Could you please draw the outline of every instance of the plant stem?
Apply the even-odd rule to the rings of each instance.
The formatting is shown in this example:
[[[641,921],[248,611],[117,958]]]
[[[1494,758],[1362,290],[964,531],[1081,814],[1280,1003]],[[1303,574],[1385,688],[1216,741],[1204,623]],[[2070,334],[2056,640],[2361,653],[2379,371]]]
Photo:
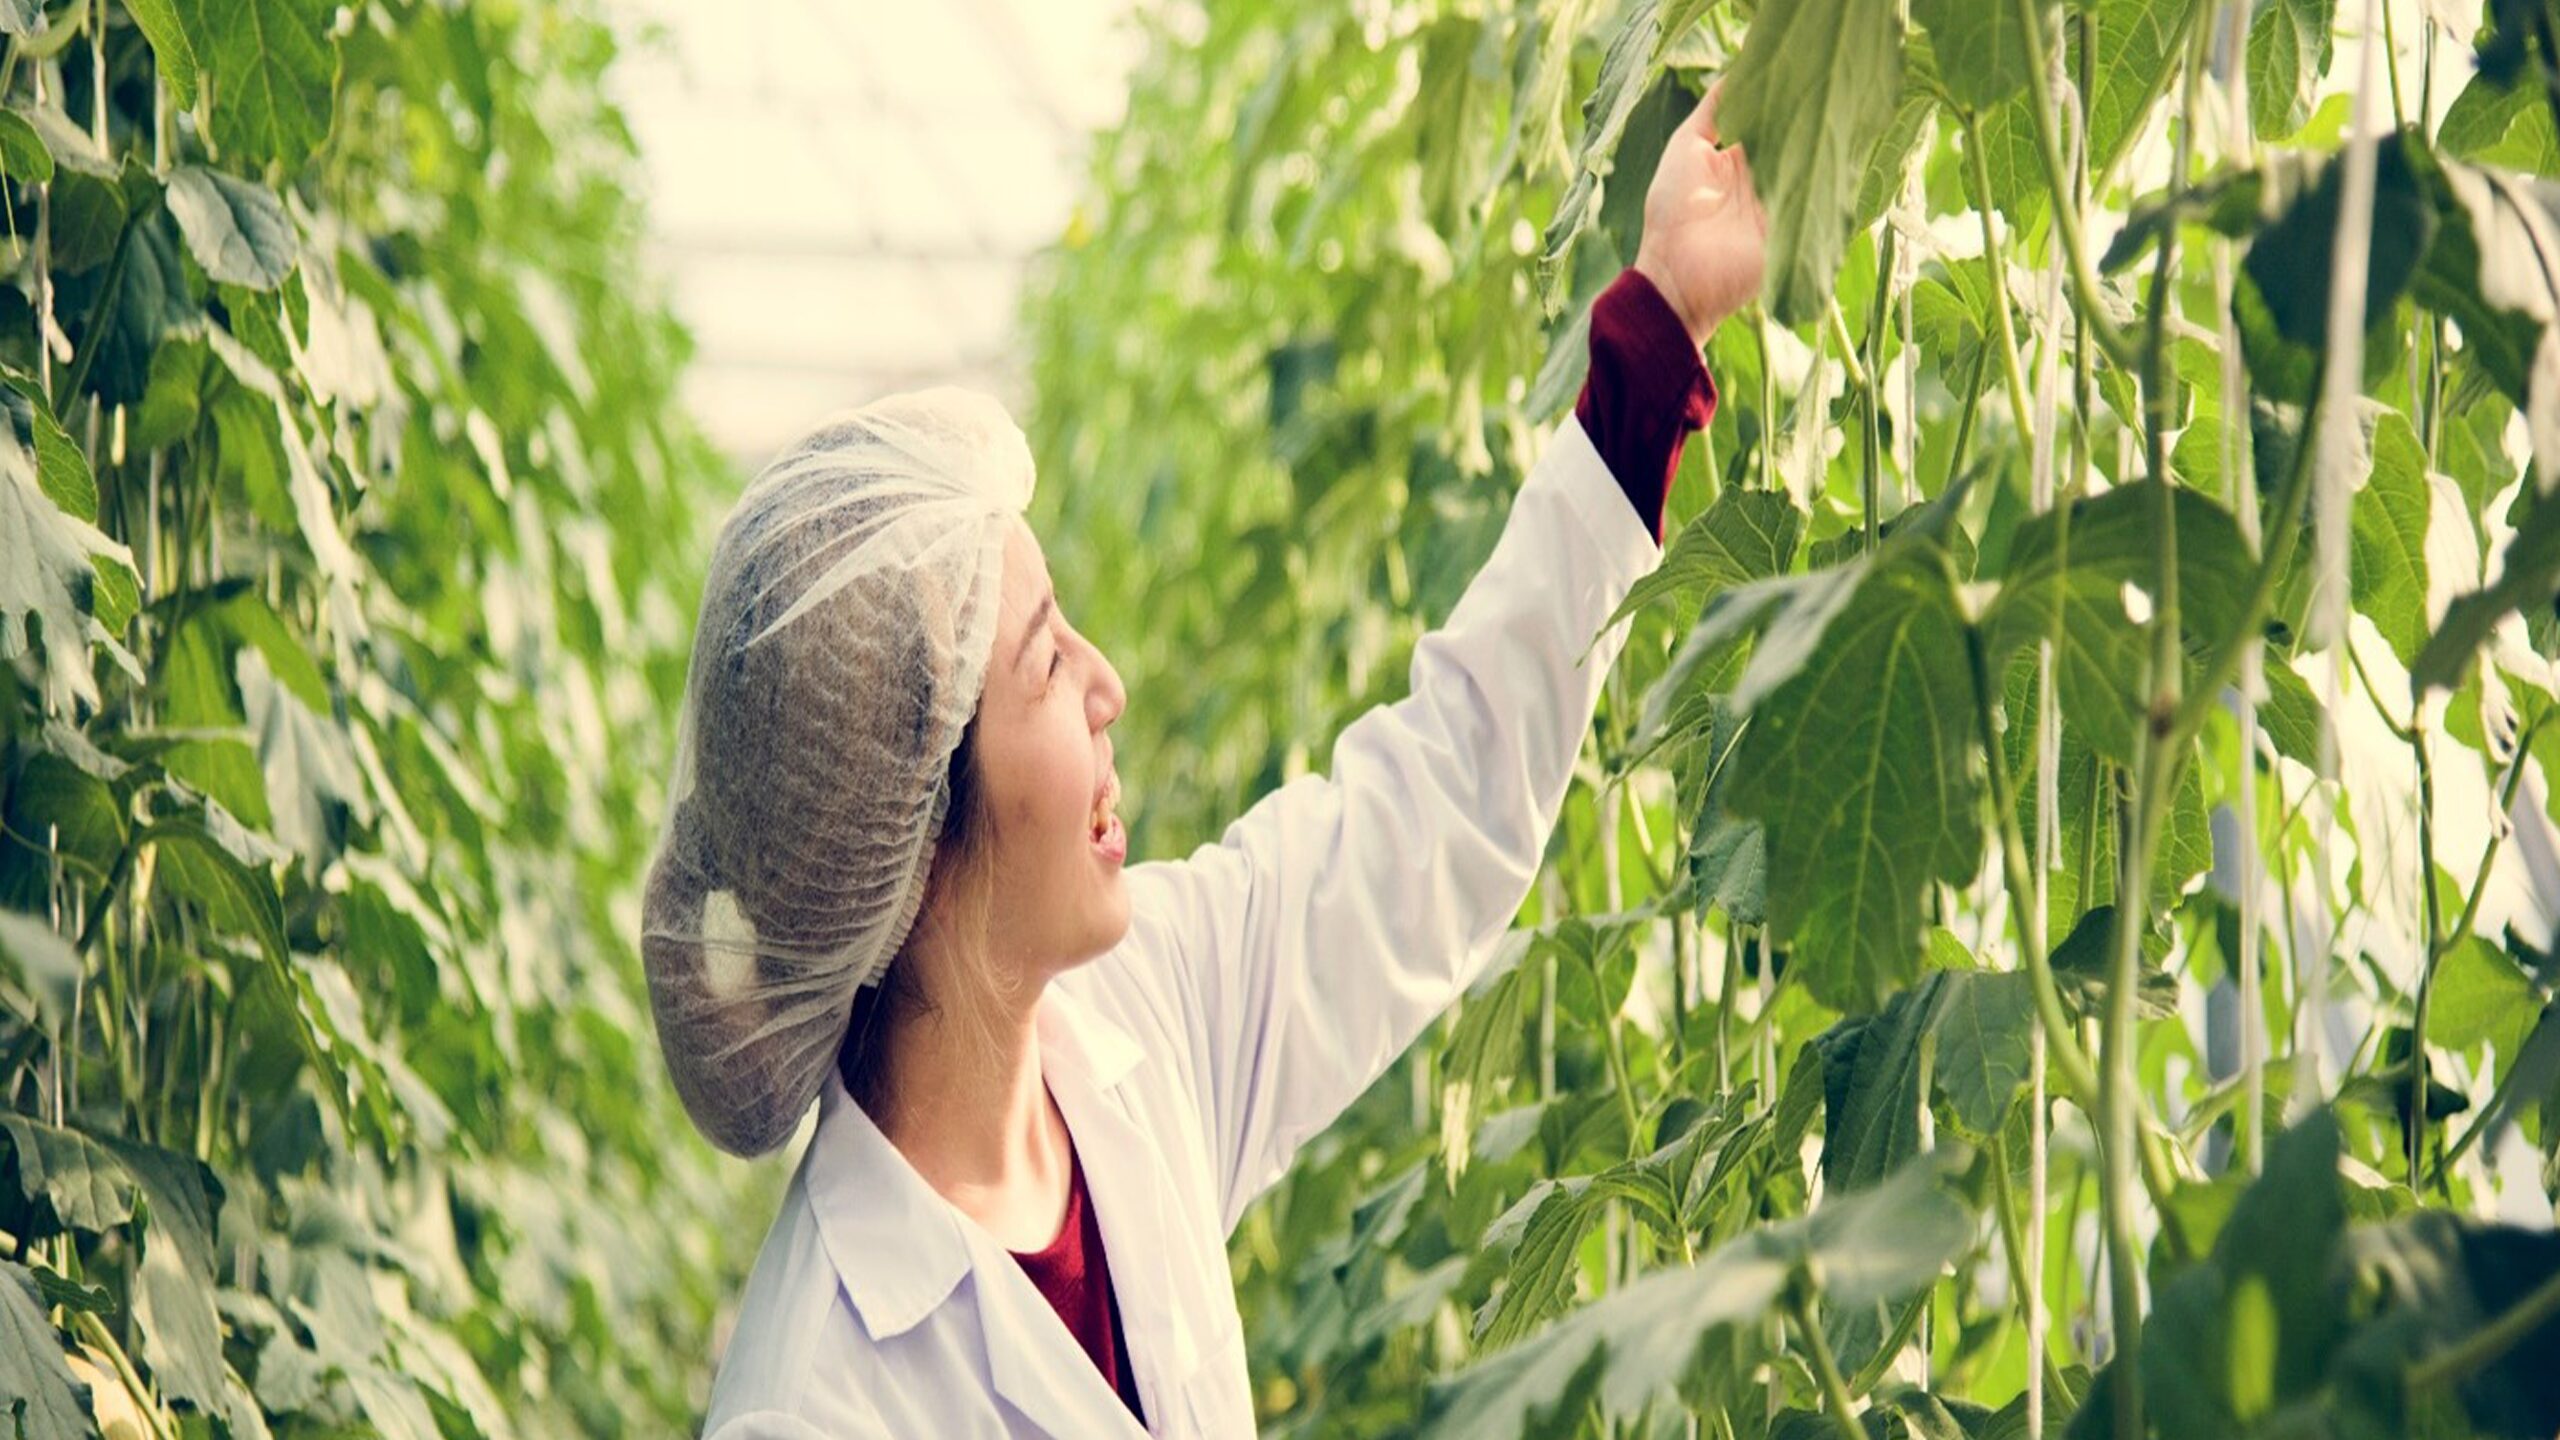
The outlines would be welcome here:
[[[1974,679],[1977,730],[1984,750],[2010,903],[2021,939],[2022,958],[2048,1039],[2052,1063],[2061,1070],[2066,1087],[2085,1098],[2098,1094],[2097,1075],[2076,1041],[2076,1029],[2062,1003],[2045,946],[2045,918],[2035,913],[2033,869],[2016,817],[2014,790],[1999,740],[1993,685],[1986,647],[1978,629],[1967,629],[1967,646]]]
[[[2010,1158],[2005,1135],[1993,1139],[1992,1167],[1993,1199],[2013,1288],[2029,1305],[2040,1305],[2041,1279],[2030,1239],[2023,1235],[2015,1194],[2009,1182]],[[2041,1380],[2031,1379],[2030,1383],[2058,1389],[2065,1384],[2061,1369],[2048,1352],[2039,1356]]]
[[[2443,929],[2437,890],[2434,833],[2434,781],[2423,702],[2413,706],[2408,742],[2415,760],[2418,785],[2418,825],[2422,914],[2421,962],[2413,1003],[2409,1053],[2411,1110],[2405,1138],[2407,1174],[2413,1193],[2418,1192],[2428,1126],[2427,1107],[2428,1067],[2426,1041],[2438,964],[2451,939]]]
[[[1807,1284],[1800,1282],[1791,1286],[1787,1301],[1788,1314],[1799,1333],[1820,1383],[1833,1425],[1844,1440],[1868,1440],[1856,1415],[1854,1403],[1836,1360],[1807,1297]]]
[[[1977,216],[1984,235],[1984,260],[1990,276],[1994,298],[1995,324],[2013,421],[2023,442],[2034,434],[2027,386],[2020,359],[2006,280],[2005,263],[1995,230],[1987,163],[1979,127],[1970,111],[1963,115],[1966,158],[1973,181]]]
[[[2057,230],[2071,269],[2073,302],[2086,330],[2110,360],[2129,371],[2137,368],[2135,355],[2099,305],[2099,282],[2087,254],[2075,207],[2071,202],[2068,172],[2054,131],[2052,94],[2043,65],[2031,63],[2024,67],[2028,75],[2029,101],[2038,153],[2051,193]],[[2030,56],[2040,58],[2049,52],[2037,0],[2011,0]]]

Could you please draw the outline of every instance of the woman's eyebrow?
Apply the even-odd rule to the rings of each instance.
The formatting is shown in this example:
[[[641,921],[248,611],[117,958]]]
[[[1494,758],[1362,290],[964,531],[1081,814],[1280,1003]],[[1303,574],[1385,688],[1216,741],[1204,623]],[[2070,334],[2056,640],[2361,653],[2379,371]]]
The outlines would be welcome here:
[[[1027,623],[1024,634],[1011,663],[1013,668],[1018,669],[1026,656],[1031,642],[1040,632],[1047,616],[1055,607],[1055,593],[1053,589],[1044,596]]]

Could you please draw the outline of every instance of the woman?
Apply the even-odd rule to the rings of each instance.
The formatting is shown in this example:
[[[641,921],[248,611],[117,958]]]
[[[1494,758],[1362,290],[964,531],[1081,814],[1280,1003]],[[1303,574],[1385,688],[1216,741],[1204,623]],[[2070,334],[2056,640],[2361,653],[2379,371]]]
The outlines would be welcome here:
[[[816,1099],[818,1126],[751,1277],[708,1416],[715,1438],[1249,1435],[1254,1417],[1224,1241],[1246,1206],[1485,966],[1534,877],[1621,631],[1580,656],[1619,599],[1659,558],[1664,498],[1683,438],[1713,413],[1700,347],[1711,328],[1758,291],[1765,227],[1741,152],[1716,145],[1710,97],[1673,137],[1648,190],[1639,259],[1594,305],[1591,379],[1518,496],[1502,539],[1447,621],[1415,646],[1411,696],[1351,724],[1323,775],[1290,781],[1188,859],[1127,867],[1109,730],[1126,700],[1112,665],[1059,611],[1038,543],[1019,517],[1033,483],[1023,438],[992,402],[952,392],[896,397],[841,417],[794,446],[751,486],[721,531],[696,637],[668,822],[644,897],[644,951],[661,1042],[687,1111],[717,1145],[748,1156],[779,1147]]]

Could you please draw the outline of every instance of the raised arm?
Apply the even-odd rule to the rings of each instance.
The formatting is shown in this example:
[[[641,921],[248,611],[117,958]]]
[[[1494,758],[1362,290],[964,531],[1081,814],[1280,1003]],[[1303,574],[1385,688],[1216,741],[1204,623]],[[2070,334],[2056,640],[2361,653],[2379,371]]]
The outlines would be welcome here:
[[[1330,1123],[1487,966],[1535,878],[1622,630],[1585,649],[1634,582],[1658,563],[1664,501],[1685,436],[1708,421],[1715,403],[1699,344],[1716,319],[1756,291],[1759,219],[1739,157],[1713,148],[1704,105],[1667,152],[1648,199],[1646,253],[1594,304],[1591,372],[1574,418],[1560,426],[1517,497],[1498,544],[1445,623],[1416,642],[1408,697],[1363,714],[1337,740],[1329,771],[1288,782],[1188,859],[1132,866],[1133,935],[1096,978],[1146,1009],[1198,1097],[1227,1225],[1286,1168],[1299,1145]],[[1747,260],[1748,284],[1721,272]],[[1683,298],[1724,309],[1683,310]]]

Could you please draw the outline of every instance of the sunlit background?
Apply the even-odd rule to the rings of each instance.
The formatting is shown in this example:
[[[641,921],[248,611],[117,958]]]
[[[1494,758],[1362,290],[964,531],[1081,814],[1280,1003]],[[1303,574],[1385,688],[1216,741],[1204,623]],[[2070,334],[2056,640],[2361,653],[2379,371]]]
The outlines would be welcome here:
[[[821,413],[895,389],[931,383],[969,383],[1019,401],[1024,377],[1013,325],[1025,261],[1066,223],[1091,133],[1120,118],[1136,44],[1127,0],[762,0],[740,7],[624,0],[627,55],[615,83],[645,160],[656,263],[699,346],[686,397],[717,443],[748,467]]]

